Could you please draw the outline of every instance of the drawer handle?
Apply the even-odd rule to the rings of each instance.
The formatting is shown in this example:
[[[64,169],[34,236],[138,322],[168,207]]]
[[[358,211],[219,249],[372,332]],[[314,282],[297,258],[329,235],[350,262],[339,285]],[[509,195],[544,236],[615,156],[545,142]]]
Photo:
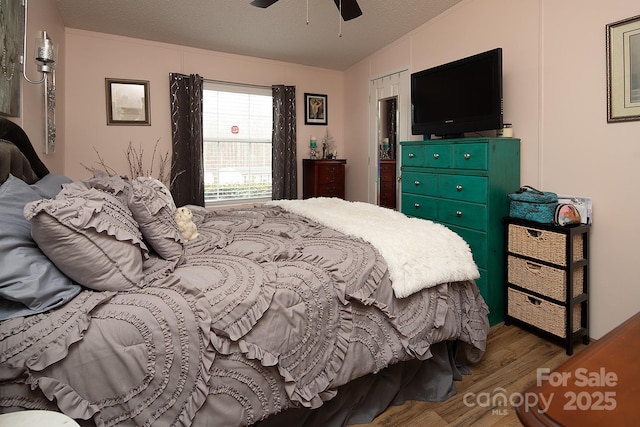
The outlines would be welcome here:
[[[541,305],[541,300],[535,298],[530,296],[527,297],[529,301],[532,305],[539,306]]]
[[[469,160],[471,157],[472,156],[468,153],[465,153],[464,155],[464,159]]]
[[[433,157],[435,158],[433,159],[437,159],[435,160],[439,159],[440,156],[439,153],[434,153]]]
[[[335,171],[335,167],[331,167],[333,168],[327,168],[327,171],[330,173],[334,173]]]
[[[531,273],[538,274],[541,272],[543,266],[529,262],[526,262],[526,267]]]
[[[458,211],[460,210],[456,211],[456,215],[457,217],[461,217],[462,215],[462,211]]]
[[[419,203],[415,203],[414,206],[414,208],[418,209],[419,207],[420,209],[420,204]]]
[[[413,153],[409,153],[408,156],[409,158],[413,158],[414,156],[414,154]]]
[[[528,234],[532,237],[537,238],[538,238],[541,236],[542,232],[537,230],[531,229],[527,229]]]
[[[337,180],[336,179],[335,177],[332,177],[327,179],[327,183],[333,183]]]
[[[463,187],[461,185],[457,185],[456,188],[456,190],[460,192],[461,190],[462,192]]]
[[[420,181],[416,180],[415,179],[414,183],[416,186],[420,185]]]

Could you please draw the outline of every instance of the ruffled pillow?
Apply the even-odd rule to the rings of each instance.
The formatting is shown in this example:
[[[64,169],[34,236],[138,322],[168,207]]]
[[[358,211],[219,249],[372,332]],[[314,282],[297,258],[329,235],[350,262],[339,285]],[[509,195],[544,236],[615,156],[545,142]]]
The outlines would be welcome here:
[[[169,191],[163,183],[151,177],[139,177],[131,182],[132,189],[129,193],[128,205],[146,241],[156,253],[166,260],[175,261],[182,259],[184,251],[184,241],[180,233],[173,214],[175,207],[173,199]]]
[[[95,177],[79,181],[75,181],[62,185],[62,190],[59,194],[62,196],[75,195],[91,188],[95,188],[110,194],[118,199],[122,204],[126,206],[128,202],[128,196],[131,189],[131,183],[126,179],[116,175],[110,175],[102,171],[94,171],[94,176]]]
[[[144,286],[144,276],[142,270],[143,258],[147,257],[148,250],[130,210],[115,195],[95,188],[71,192],[67,186],[55,199],[35,201],[27,204],[24,211],[25,217],[32,222],[32,236],[40,248],[56,265],[62,272],[75,281],[91,289],[123,291]]]

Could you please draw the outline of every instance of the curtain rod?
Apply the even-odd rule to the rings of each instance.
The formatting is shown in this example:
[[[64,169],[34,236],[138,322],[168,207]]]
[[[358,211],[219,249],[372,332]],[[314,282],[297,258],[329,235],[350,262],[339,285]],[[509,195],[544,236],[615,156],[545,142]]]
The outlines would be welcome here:
[[[236,86],[251,87],[263,89],[271,89],[272,87],[273,86],[268,86],[252,84],[248,84],[235,82],[222,81],[220,80],[204,79],[205,82],[222,84]]]

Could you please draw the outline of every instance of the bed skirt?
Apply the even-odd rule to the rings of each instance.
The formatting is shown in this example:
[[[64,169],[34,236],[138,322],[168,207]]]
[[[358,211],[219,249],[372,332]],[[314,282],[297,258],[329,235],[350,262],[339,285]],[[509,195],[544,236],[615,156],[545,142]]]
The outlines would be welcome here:
[[[455,342],[442,342],[430,346],[433,357],[425,361],[413,360],[398,363],[390,366],[376,374],[370,374],[352,381],[338,388],[338,393],[335,398],[326,402],[319,408],[311,410],[303,408],[289,409],[255,424],[256,427],[279,427],[284,425],[292,427],[333,427],[369,423],[389,406],[400,405],[409,400],[437,402],[446,400],[457,392],[453,380],[461,380],[463,374],[469,373],[467,367],[455,362]]]

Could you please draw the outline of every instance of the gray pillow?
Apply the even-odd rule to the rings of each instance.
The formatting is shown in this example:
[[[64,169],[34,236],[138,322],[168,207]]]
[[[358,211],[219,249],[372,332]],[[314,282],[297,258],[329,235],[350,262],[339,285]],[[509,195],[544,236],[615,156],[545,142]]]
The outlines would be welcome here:
[[[23,217],[23,210],[26,204],[42,198],[39,194],[27,184],[10,174],[0,188],[0,320],[40,313],[63,305],[79,293],[82,289],[62,273],[45,255],[31,238],[31,224]]]
[[[71,183],[72,181],[68,178],[66,176],[53,173],[49,173],[35,183],[30,186],[43,198],[54,198],[61,190],[63,184]]]
[[[24,215],[32,224],[32,236],[42,250],[66,275],[82,285],[95,290],[106,290],[121,291],[135,289],[144,286],[144,276],[142,270],[143,257],[147,256],[148,249],[142,240],[142,236],[127,206],[122,204],[117,197],[96,188],[91,188],[74,194],[60,193],[56,199],[34,201],[26,205]]]
[[[128,205],[139,227],[146,242],[165,260],[177,261],[182,258],[184,251],[184,242],[174,218],[175,204],[169,191],[163,183],[151,177],[139,177],[131,182],[132,189],[129,193]]]

